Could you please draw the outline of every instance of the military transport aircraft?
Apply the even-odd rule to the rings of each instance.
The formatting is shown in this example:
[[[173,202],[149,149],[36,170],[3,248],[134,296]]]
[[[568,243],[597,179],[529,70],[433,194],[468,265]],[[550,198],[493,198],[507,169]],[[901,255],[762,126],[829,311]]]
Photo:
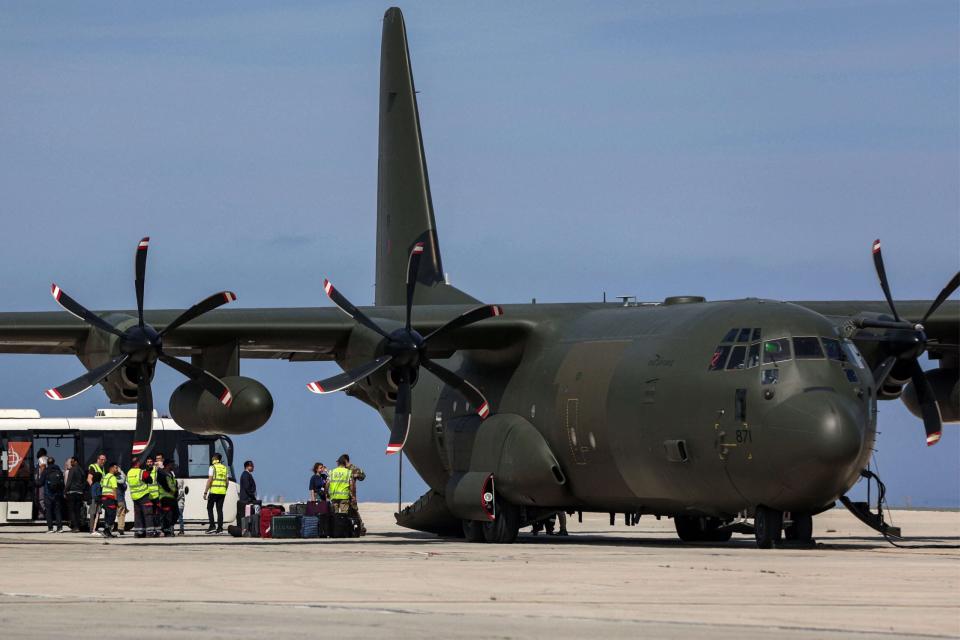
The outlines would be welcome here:
[[[828,508],[855,483],[868,462],[876,434],[876,401],[901,398],[924,425],[928,445],[940,439],[942,421],[959,421],[960,304],[946,300],[958,286],[958,273],[933,301],[894,302],[887,283],[879,240],[872,251],[885,302],[789,302],[755,299],[710,302],[695,296],[670,297],[658,304],[605,303],[486,305],[444,281],[403,17],[398,8],[385,13],[382,39],[375,307],[357,308],[329,281],[322,288],[338,308],[214,310],[237,298],[230,292],[217,293],[184,312],[143,310],[148,238],[139,242],[135,255],[136,311],[89,311],[54,284],[51,294],[67,312],[0,313],[0,352],[73,354],[89,372],[46,393],[61,400],[100,383],[114,403],[137,403],[139,414],[133,452],[146,451],[151,441],[152,379],[158,360],[189,378],[170,397],[170,412],[178,423],[197,433],[245,434],[263,426],[272,413],[272,397],[260,382],[240,375],[240,359],[336,360],[345,373],[306,385],[314,393],[344,392],[378,411],[390,429],[387,454],[403,450],[431,490],[397,516],[400,525],[476,541],[513,542],[521,526],[558,510],[671,516],[682,540],[725,541],[736,531],[754,531],[759,546],[768,547],[784,537],[809,542],[814,515]],[[924,352],[940,366],[925,373],[917,360]]]

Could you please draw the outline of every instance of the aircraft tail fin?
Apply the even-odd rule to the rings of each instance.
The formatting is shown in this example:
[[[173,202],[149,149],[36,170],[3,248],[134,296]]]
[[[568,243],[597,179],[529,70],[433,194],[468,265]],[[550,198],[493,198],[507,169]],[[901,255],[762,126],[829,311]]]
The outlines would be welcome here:
[[[441,258],[411,68],[404,21],[400,9],[393,7],[384,14],[381,57],[377,214],[376,305],[404,305],[406,295],[406,272],[409,253],[417,242],[424,242],[424,252],[420,263],[418,284],[414,304],[473,304],[476,299],[446,283]]]

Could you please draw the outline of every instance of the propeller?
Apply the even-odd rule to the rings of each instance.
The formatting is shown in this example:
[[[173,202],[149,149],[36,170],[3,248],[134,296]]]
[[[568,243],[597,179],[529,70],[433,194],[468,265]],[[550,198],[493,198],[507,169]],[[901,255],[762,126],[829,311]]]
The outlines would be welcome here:
[[[238,299],[233,292],[221,290],[189,308],[158,332],[145,322],[143,307],[146,263],[150,237],[144,237],[138,244],[135,256],[135,289],[137,305],[137,323],[126,330],[122,331],[84,307],[55,284],[50,287],[55,300],[67,311],[91,326],[119,337],[119,356],[75,379],[46,391],[45,395],[52,400],[63,400],[76,396],[102,381],[125,364],[135,370],[137,378],[137,417],[132,454],[140,454],[148,447],[152,437],[153,407],[152,381],[158,359],[188,378],[197,382],[225,406],[230,406],[233,398],[228,388],[219,378],[192,364],[163,353],[163,338],[167,333],[205,313]]]
[[[422,366],[463,395],[481,418],[486,419],[490,414],[490,405],[480,390],[468,381],[428,357],[427,348],[429,341],[455,330],[485,319],[502,315],[503,311],[499,305],[486,305],[472,309],[451,320],[424,337],[411,326],[412,306],[424,244],[420,242],[414,245],[409,255],[407,272],[405,322],[404,327],[388,333],[357,308],[327,280],[324,281],[324,291],[341,310],[362,325],[384,337],[383,355],[368,363],[323,380],[308,383],[307,387],[312,393],[325,394],[343,390],[381,369],[388,367],[392,379],[397,385],[395,411],[386,453],[393,454],[401,451],[406,441],[411,420],[411,390],[418,378],[419,367]]]
[[[853,324],[858,328],[872,328],[889,330],[887,334],[876,339],[885,343],[895,352],[881,363],[874,372],[875,383],[878,390],[891,374],[896,372],[899,380],[908,375],[916,392],[926,433],[927,446],[935,445],[941,439],[942,421],[935,394],[918,359],[927,350],[927,338],[924,325],[930,317],[960,286],[960,271],[944,286],[918,324],[903,320],[898,313],[889,287],[882,254],[881,242],[878,238],[872,245],[873,261],[881,287],[891,312],[895,320],[856,319]]]

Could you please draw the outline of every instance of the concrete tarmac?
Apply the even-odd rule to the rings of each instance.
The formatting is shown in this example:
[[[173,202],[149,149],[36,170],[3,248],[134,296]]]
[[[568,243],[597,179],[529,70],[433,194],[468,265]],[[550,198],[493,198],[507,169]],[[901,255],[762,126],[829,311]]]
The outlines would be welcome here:
[[[440,539],[396,527],[392,514],[396,505],[363,503],[361,507],[370,535],[352,540],[266,540],[208,536],[194,527],[184,538],[106,541],[83,534],[44,534],[44,527],[0,527],[0,627],[3,639],[84,636],[134,637],[281,638],[307,634],[338,637],[549,638],[585,637],[710,638],[955,638],[960,636],[960,511],[894,511],[892,521],[903,528],[906,548],[894,548],[843,510],[833,510],[814,519],[817,548],[758,550],[749,537],[735,535],[727,544],[681,544],[670,521],[644,517],[637,527],[610,526],[605,514],[585,514],[583,524],[569,518],[570,537],[531,537],[528,528],[515,545],[474,544]]]

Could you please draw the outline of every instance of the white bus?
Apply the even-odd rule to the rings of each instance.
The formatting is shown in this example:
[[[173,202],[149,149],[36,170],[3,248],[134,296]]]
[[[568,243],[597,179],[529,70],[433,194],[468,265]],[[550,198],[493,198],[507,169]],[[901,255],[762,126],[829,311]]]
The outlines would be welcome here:
[[[44,448],[62,469],[69,457],[76,457],[85,469],[103,452],[109,461],[117,461],[125,473],[129,468],[136,418],[136,409],[98,409],[95,417],[73,418],[43,418],[37,410],[0,409],[0,524],[23,524],[42,521],[38,518],[40,508],[35,480],[37,476],[37,452]],[[224,503],[224,526],[236,519],[238,489],[233,471],[233,444],[227,436],[201,436],[185,431],[169,417],[159,418],[154,411],[152,443],[140,458],[161,453],[175,464],[177,477],[185,480],[188,491],[185,501],[184,520],[190,522],[207,522],[207,513],[203,494],[213,453],[220,453],[229,471],[228,493]],[[128,491],[125,499],[130,513],[127,521],[132,522],[132,503]]]

